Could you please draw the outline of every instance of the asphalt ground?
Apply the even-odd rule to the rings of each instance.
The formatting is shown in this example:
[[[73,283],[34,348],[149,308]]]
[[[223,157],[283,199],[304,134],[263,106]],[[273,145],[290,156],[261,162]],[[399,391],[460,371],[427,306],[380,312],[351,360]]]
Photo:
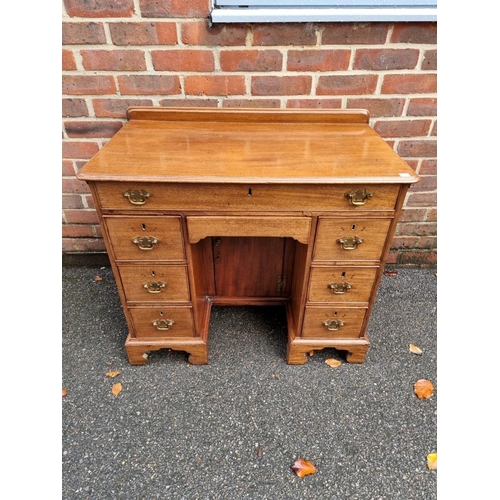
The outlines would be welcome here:
[[[345,353],[331,349],[316,352],[304,366],[286,365],[286,327],[282,308],[246,307],[213,307],[209,337],[209,365],[189,365],[186,353],[164,350],[150,353],[146,366],[130,366],[123,346],[128,332],[110,266],[98,267],[62,267],[62,386],[68,393],[62,398],[62,499],[205,500],[302,500],[306,499],[353,500],[432,500],[437,498],[437,470],[429,470],[426,455],[437,452],[437,275],[434,269],[394,269],[395,274],[383,276],[368,330],[371,343],[364,365],[346,364]],[[290,468],[299,457],[313,462],[317,473],[300,478]],[[417,398],[413,384],[420,379],[431,380],[435,393],[427,399]],[[324,361],[332,357],[342,362],[338,368],[330,368]],[[421,356],[408,351],[411,343],[423,350]],[[112,386],[119,382],[123,390],[114,396]],[[114,379],[105,375],[112,370],[120,372]]]

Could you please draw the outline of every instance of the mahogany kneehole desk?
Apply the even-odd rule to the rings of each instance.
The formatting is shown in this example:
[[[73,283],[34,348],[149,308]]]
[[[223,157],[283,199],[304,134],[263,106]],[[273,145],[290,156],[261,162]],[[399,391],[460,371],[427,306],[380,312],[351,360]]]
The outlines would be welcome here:
[[[211,305],[283,305],[286,309],[288,335],[287,363],[304,364],[310,351],[327,348],[346,350],[349,363],[363,363],[369,344],[366,329],[405,194],[410,184],[418,181],[418,176],[368,124],[367,110],[296,110],[173,108],[134,107],[128,109],[126,125],[79,171],[78,178],[89,183],[129,329],[125,346],[131,365],[146,364],[148,352],[164,348],[186,351],[192,364],[207,364]]]

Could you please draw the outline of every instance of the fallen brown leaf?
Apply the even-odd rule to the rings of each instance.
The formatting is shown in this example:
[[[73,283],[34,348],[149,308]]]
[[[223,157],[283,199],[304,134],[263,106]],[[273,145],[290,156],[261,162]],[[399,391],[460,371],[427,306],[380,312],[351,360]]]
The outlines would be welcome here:
[[[117,383],[113,385],[112,389],[112,393],[116,396],[122,391],[122,385],[121,383]]]
[[[433,470],[437,470],[437,453],[427,454],[427,465],[428,469]]]
[[[409,344],[409,351],[414,354],[420,355],[422,354],[422,350],[420,348],[413,344]]]
[[[387,276],[396,276],[398,273],[398,271],[394,270],[385,270],[383,274]]]
[[[433,395],[434,389],[433,384],[429,380],[425,379],[421,379],[414,383],[414,391],[418,398],[422,399],[426,399]]]
[[[95,276],[94,280],[97,281],[101,281],[102,279],[103,278],[99,276]]]
[[[312,462],[308,460],[302,459],[298,459],[293,463],[291,467],[294,472],[298,477],[302,478],[307,475],[316,473],[316,469]]]
[[[120,373],[120,371],[118,370],[114,370],[112,371],[108,371],[106,374],[107,377],[113,378],[119,375]]]
[[[331,358],[325,360],[325,363],[329,366],[333,368],[335,368],[339,367],[342,363],[341,361]]]
[[[62,397],[65,397],[66,396],[68,392],[67,390],[63,388],[62,391]]]

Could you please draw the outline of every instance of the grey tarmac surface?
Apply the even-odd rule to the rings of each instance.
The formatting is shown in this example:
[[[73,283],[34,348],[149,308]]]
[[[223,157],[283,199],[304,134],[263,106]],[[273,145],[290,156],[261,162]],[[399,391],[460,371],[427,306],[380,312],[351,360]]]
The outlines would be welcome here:
[[[130,366],[123,345],[128,332],[110,267],[64,267],[62,274],[62,387],[68,391],[62,402],[62,499],[201,500],[325,500],[432,500],[437,498],[437,472],[427,469],[426,455],[437,451],[437,388],[436,275],[434,269],[396,269],[397,275],[383,277],[368,329],[371,345],[364,365],[347,365],[344,352],[329,349],[315,352],[304,366],[286,365],[286,324],[282,308],[244,307],[214,307],[210,323],[209,364],[201,367],[188,364],[186,353],[164,350],[151,353],[146,366]],[[312,461],[318,472],[300,479],[290,468],[299,457]],[[412,384],[425,377],[434,384],[434,394],[426,400],[415,397]],[[335,370],[324,363],[329,357],[343,361]],[[410,342],[423,350],[422,356],[409,353]],[[116,397],[110,388],[119,381],[123,391]],[[120,370],[116,378],[105,377],[109,370]]]

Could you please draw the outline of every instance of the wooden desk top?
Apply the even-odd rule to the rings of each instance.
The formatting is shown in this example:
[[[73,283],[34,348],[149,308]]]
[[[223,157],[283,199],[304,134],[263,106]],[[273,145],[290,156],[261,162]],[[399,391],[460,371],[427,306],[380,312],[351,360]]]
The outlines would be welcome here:
[[[405,184],[417,182],[419,177],[368,124],[368,112],[363,110],[230,109],[216,108],[170,108],[134,107],[128,109],[128,121],[112,139],[79,171],[78,178],[87,181],[118,181],[196,183],[313,184],[392,183]]]

